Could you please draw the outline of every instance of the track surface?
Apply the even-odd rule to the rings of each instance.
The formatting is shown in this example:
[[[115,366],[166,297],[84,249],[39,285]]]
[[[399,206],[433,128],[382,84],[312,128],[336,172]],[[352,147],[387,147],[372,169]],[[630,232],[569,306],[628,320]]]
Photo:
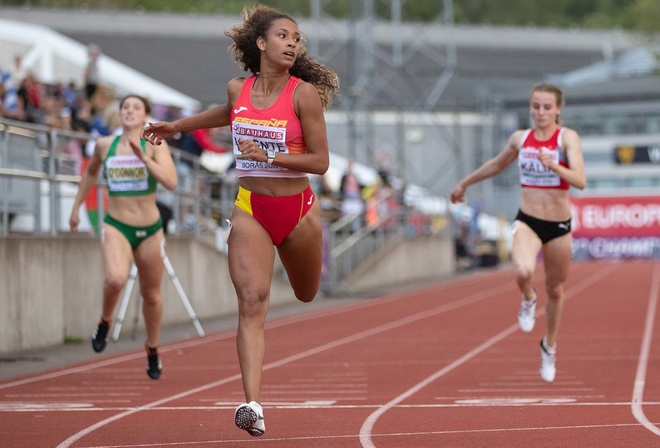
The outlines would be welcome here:
[[[545,331],[544,308],[539,308],[536,328],[529,334],[522,333],[515,323],[519,297],[509,268],[479,273],[443,283],[271,321],[267,325],[267,352],[262,396],[267,434],[255,439],[233,425],[233,409],[243,398],[232,329],[162,346],[164,369],[160,382],[146,377],[144,352],[132,352],[0,382],[0,447],[284,447],[288,448],[397,447],[660,447],[660,320],[657,309],[660,292],[660,263],[634,261],[626,262],[574,262],[566,290],[567,300],[558,343],[557,378],[551,385],[542,381],[538,373],[540,358],[538,343]],[[543,274],[538,272],[536,290],[543,291]]]

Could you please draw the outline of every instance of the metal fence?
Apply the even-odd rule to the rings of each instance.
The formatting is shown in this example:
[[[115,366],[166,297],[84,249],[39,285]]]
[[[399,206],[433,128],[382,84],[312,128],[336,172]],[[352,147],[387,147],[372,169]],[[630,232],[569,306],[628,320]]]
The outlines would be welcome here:
[[[70,231],[68,221],[76,194],[83,162],[82,151],[94,139],[88,134],[68,131],[0,118],[0,236],[16,233],[44,234],[54,235]],[[392,192],[371,203],[363,212],[344,216],[324,210],[325,245],[326,249],[325,260],[326,267],[322,282],[322,290],[335,290],[342,287],[342,282],[361,264],[395,238],[420,236],[447,230],[433,223],[434,217],[423,213],[405,204],[399,192]],[[211,172],[202,166],[198,158],[171,146],[172,157],[179,168],[185,163],[187,168],[179,173],[178,187],[173,193],[160,188],[157,193],[157,202],[172,214],[166,230],[172,235],[191,234],[197,237],[204,235],[214,240],[219,251],[227,249],[219,237],[224,223],[231,215],[237,190],[237,178],[231,174]],[[98,220],[102,220],[105,182],[100,176],[97,190]]]
[[[93,139],[90,134],[68,131],[0,118],[0,214],[2,218],[1,235],[12,233],[56,234],[69,231],[68,222],[80,177],[84,147]],[[158,205],[170,210],[173,219],[167,230],[173,234],[192,233],[197,235],[204,230],[214,230],[219,222],[230,216],[236,189],[235,183],[222,175],[208,171],[201,166],[199,159],[175,148],[170,148],[177,167],[186,162],[190,167],[179,180],[179,188],[172,193],[160,188],[157,193]],[[98,188],[99,217],[103,214],[103,188]],[[100,176],[97,185],[103,187],[106,181]]]

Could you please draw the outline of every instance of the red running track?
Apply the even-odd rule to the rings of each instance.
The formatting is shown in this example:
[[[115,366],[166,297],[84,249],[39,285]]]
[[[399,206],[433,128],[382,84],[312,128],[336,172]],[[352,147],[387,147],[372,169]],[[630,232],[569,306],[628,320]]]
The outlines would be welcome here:
[[[155,383],[144,374],[144,352],[136,352],[0,383],[0,447],[251,447],[515,447],[660,447],[660,319],[656,317],[660,285],[660,263],[634,261],[626,262],[574,262],[566,289],[567,301],[558,344],[557,378],[551,385],[542,381],[538,373],[540,358],[538,343],[545,331],[542,307],[533,333],[524,335],[517,327],[518,294],[509,268],[475,274],[421,289],[374,298],[268,322],[267,353],[262,398],[266,422],[266,435],[255,439],[233,425],[233,409],[242,399],[233,330],[162,346],[163,377]],[[537,290],[542,291],[542,276],[539,272]]]

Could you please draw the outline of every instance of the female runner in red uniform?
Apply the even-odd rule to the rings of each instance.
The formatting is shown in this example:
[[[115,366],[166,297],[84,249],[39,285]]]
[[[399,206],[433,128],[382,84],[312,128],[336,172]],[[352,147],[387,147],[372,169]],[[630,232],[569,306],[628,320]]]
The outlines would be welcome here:
[[[303,302],[313,301],[319,287],[322,262],[322,232],[319,207],[310,187],[308,173],[322,175],[329,167],[327,134],[323,109],[329,106],[339,87],[337,74],[308,56],[301,42],[302,36],[295,21],[288,16],[268,7],[261,5],[245,10],[243,23],[228,29],[225,34],[233,40],[232,48],[236,62],[252,76],[232,79],[227,85],[227,103],[176,121],[151,124],[143,131],[143,136],[155,145],[178,132],[231,125],[239,182],[239,192],[232,215],[232,228],[228,241],[228,257],[230,274],[238,298],[239,314],[237,349],[246,401],[235,410],[235,424],[253,436],[263,436],[265,427],[260,399],[261,380],[265,349],[264,328],[269,303],[276,248],[296,297]]]
[[[551,84],[541,83],[533,87],[530,100],[530,111],[534,124],[532,129],[515,131],[502,151],[459,182],[451,193],[450,200],[455,203],[464,201],[466,189],[471,185],[498,174],[517,159],[522,190],[518,214],[514,223],[512,258],[517,284],[522,294],[518,318],[522,332],[532,332],[535,321],[537,293],[533,286],[537,255],[542,249],[545,270],[547,335],[540,341],[541,353],[541,377],[548,382],[554,381],[556,370],[555,360],[558,328],[564,304],[564,284],[568,275],[572,252],[571,217],[569,198],[569,186],[584,189],[586,182],[583,158],[579,136],[574,130],[560,126],[559,118],[564,102],[563,93],[558,87]]]

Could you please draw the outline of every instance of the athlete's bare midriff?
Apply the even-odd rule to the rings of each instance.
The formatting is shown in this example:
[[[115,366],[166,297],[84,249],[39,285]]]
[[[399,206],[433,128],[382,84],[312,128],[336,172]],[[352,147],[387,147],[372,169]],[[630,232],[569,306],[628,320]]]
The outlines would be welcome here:
[[[155,194],[140,196],[131,196],[111,197],[109,203],[107,213],[115,219],[125,224],[138,227],[148,226],[154,224],[158,219],[160,215],[155,200]]]
[[[290,196],[303,192],[309,185],[309,179],[307,176],[298,178],[280,178],[252,177],[244,176],[239,179],[239,185],[251,192],[267,196]]]
[[[564,221],[569,219],[571,215],[570,211],[569,190],[533,188],[527,188],[523,187],[521,196],[520,205],[521,211],[530,216],[547,221]]]

